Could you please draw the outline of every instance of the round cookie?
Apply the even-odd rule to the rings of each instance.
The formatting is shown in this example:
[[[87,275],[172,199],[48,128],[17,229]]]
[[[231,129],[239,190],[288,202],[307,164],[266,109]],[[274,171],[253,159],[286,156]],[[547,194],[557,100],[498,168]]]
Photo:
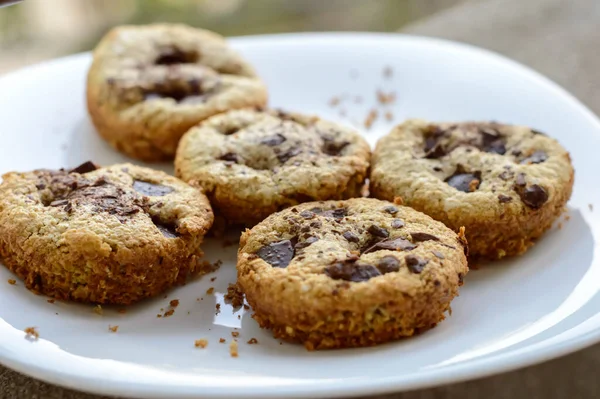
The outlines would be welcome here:
[[[261,327],[272,329],[275,337],[304,343],[308,350],[368,346],[412,335],[432,327],[442,320],[468,271],[464,238],[428,216],[412,209],[376,199],[357,198],[348,200],[304,203],[272,215],[242,235],[238,255],[238,284],[255,312],[253,317]]]
[[[99,168],[89,162],[71,171],[39,170],[26,173],[7,173],[0,187],[0,255],[5,265],[22,279],[29,289],[60,299],[94,303],[126,305],[158,294],[174,284],[183,283],[189,275],[207,271],[199,260],[202,253],[199,247],[213,220],[213,215],[207,198],[196,189],[165,173],[128,164]]]
[[[373,157],[370,189],[372,196],[389,201],[400,196],[404,204],[427,214],[455,230],[465,225],[471,256],[494,259],[523,253],[548,229],[563,210],[571,194],[574,180],[574,172],[568,152],[555,140],[528,127],[491,123],[451,123],[434,124],[420,120],[411,120],[398,126],[378,142]]]
[[[364,139],[351,129],[313,117],[282,112],[245,109],[232,111],[211,118],[190,130],[181,140],[175,160],[176,174],[185,181],[201,186],[215,208],[215,212],[222,215],[232,224],[254,225],[272,213],[291,205],[316,200],[343,199],[360,196],[368,173],[370,154],[370,147]]]
[[[100,135],[116,149],[132,157],[147,161],[157,161],[173,159],[179,139],[190,127],[211,116],[231,109],[265,105],[267,100],[266,88],[250,65],[236,52],[232,50],[221,36],[212,32],[175,24],[156,24],[144,26],[121,26],[110,31],[95,48],[93,62],[88,74],[87,85],[87,103],[90,116]]]

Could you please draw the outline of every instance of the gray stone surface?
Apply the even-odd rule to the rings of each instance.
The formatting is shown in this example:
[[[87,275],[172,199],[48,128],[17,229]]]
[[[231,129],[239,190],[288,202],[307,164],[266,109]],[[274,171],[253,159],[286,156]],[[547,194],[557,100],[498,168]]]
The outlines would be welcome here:
[[[600,0],[476,0],[456,7],[408,27],[404,31],[410,33],[435,36],[466,42],[497,51],[528,65],[548,76],[573,93],[596,112],[600,114]],[[393,395],[378,396],[379,399],[459,399],[479,398],[492,399],[533,399],[600,398],[600,381],[597,377],[597,372],[600,368],[600,346],[596,346],[572,355],[537,366],[489,378],[432,389]],[[0,398],[51,399],[98,399],[98,396],[82,394],[39,382],[6,369],[0,366]]]

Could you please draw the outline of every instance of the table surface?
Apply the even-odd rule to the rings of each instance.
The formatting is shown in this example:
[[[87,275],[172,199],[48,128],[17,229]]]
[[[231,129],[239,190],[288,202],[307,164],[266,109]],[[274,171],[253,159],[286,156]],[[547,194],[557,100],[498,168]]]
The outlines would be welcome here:
[[[600,114],[600,16],[600,0],[471,0],[404,28],[403,33],[440,37],[472,44],[499,52],[531,67],[546,75],[571,92],[594,111]],[[420,391],[380,396],[376,399],[453,399],[464,398],[509,399],[595,398],[600,397],[600,383],[597,377],[597,371],[600,366],[600,344],[566,357],[540,365],[480,380]],[[64,389],[37,381],[0,366],[0,398],[47,399],[98,399],[101,397]]]

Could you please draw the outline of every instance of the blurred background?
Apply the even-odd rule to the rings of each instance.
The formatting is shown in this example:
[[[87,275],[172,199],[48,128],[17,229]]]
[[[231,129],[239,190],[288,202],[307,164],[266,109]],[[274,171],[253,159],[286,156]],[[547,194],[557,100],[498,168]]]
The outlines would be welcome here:
[[[179,22],[216,31],[227,36],[285,32],[350,30],[357,31],[396,31],[409,23],[467,0],[25,0],[21,5],[0,9],[0,73],[40,61],[68,54],[92,49],[102,35],[112,26],[125,23],[140,24],[155,22]]]

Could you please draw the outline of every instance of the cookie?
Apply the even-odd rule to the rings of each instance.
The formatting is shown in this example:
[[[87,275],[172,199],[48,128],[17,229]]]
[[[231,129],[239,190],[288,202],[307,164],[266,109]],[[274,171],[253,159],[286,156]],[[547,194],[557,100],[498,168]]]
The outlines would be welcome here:
[[[185,181],[201,186],[215,208],[215,212],[223,216],[229,223],[236,224],[254,225],[272,213],[295,204],[316,200],[343,199],[360,196],[369,168],[370,148],[367,142],[351,129],[313,117],[289,113],[246,109],[233,111],[213,117],[193,128],[182,138],[175,160],[176,174]]]
[[[192,28],[184,25],[156,24],[144,26],[124,26],[113,29],[103,38],[94,51],[93,62],[88,74],[87,85],[87,103],[90,116],[99,134],[116,149],[132,157],[147,161],[157,161],[173,159],[179,139],[190,127],[211,116],[231,109],[265,105],[267,98],[266,88],[253,69],[238,53],[231,49],[223,37],[212,32]]]
[[[175,284],[184,282],[188,276],[207,271],[199,259],[202,254],[200,245],[213,220],[213,215],[207,198],[196,189],[165,173],[128,164],[100,168],[89,162],[73,170],[37,170],[26,173],[13,172],[4,175],[0,190],[0,255],[5,265],[22,279],[32,291],[60,299],[94,303],[127,305],[144,298],[156,295]]]
[[[394,128],[391,133],[379,141],[374,152],[370,189],[373,196],[387,201],[400,196],[405,204],[429,215],[455,230],[464,225],[472,256],[493,259],[522,254],[547,230],[562,212],[571,194],[574,181],[574,172],[568,152],[555,140],[538,131],[526,127],[494,123],[449,123],[435,124],[419,120],[411,120]]]
[[[308,350],[368,346],[409,336],[432,327],[442,320],[468,271],[464,238],[428,216],[410,208],[375,199],[357,198],[344,201],[311,202],[292,207],[275,214],[242,234],[238,256],[238,284],[255,312],[253,316],[261,327],[272,329],[275,337],[303,343]]]

